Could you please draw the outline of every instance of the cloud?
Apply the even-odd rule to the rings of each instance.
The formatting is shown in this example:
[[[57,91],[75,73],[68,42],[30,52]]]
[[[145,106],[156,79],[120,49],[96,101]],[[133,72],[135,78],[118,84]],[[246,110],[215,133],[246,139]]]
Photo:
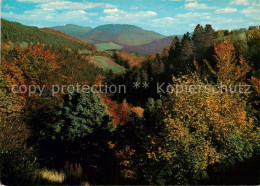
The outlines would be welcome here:
[[[225,8],[221,9],[218,9],[214,12],[219,13],[228,13],[237,12],[237,9],[235,8]]]
[[[260,6],[260,0],[233,0],[229,3],[231,4],[238,5],[243,5],[256,6]]]
[[[44,0],[38,1],[40,0],[17,0],[18,2],[31,3],[38,3],[36,4],[41,3],[51,2],[54,0]],[[58,1],[62,1],[60,0],[55,0]]]
[[[192,7],[197,7],[198,5],[198,3],[196,2],[192,3],[185,4],[185,7],[191,8]]]
[[[74,0],[71,1],[67,0],[17,0],[15,1],[26,3],[32,3],[39,4],[38,7],[45,7],[54,6],[56,5],[61,7],[54,7],[52,8],[59,9],[73,9],[77,8],[86,9],[98,7],[113,8],[114,6],[114,5],[106,3],[97,3],[91,2],[84,0],[81,2],[74,2]]]
[[[152,22],[153,25],[167,25],[181,21],[179,19],[170,17],[165,17],[163,18],[157,19],[153,19]]]
[[[156,12],[152,11],[148,11],[144,12],[140,12],[140,13],[144,13],[144,16],[148,16],[148,17],[152,16],[156,16],[158,14]]]
[[[189,12],[187,13],[181,13],[176,15],[177,18],[183,18],[188,20],[189,19],[201,18],[202,19],[204,18],[205,20],[206,17],[211,15],[210,13],[206,12]]]
[[[116,8],[114,9],[104,9],[103,13],[107,14],[106,16],[102,16],[98,19],[105,22],[123,23],[124,23],[128,22],[132,24],[133,23],[140,23],[141,20],[144,20],[148,18],[153,17],[157,15],[157,13],[153,11],[145,11],[131,12],[127,12],[123,10],[120,10]]]
[[[56,22],[60,24],[60,23],[75,22],[90,20],[88,17],[89,14],[93,14],[94,13],[89,13],[83,10],[73,10],[58,12],[55,11],[50,9],[49,10],[39,9],[33,9],[35,10],[26,11],[25,10],[23,14],[18,14],[11,12],[2,12],[2,16],[9,19],[20,20],[26,20],[35,21],[42,20]]]
[[[259,8],[255,7],[249,7],[247,8],[242,10],[241,13],[248,17],[249,17],[256,20],[260,20],[260,12]]]
[[[76,23],[88,20],[90,23],[91,21],[92,20],[88,17],[90,16],[94,16],[99,14],[96,12],[89,12],[86,10],[98,7],[101,8],[110,8],[110,9],[114,8],[114,6],[106,3],[96,3],[84,1],[80,2],[69,1],[65,0],[40,0],[42,1],[36,0],[18,0],[16,1],[27,3],[35,3],[34,9],[29,10],[22,13],[6,12],[2,12],[2,17],[15,20],[39,21],[39,20],[44,21],[46,21],[57,22],[58,24],[63,23],[67,23],[74,22]]]
[[[205,4],[196,2],[191,2],[189,3],[185,3],[185,8],[192,9],[213,9],[216,7],[209,7]]]
[[[113,8],[115,9],[104,9],[104,11],[103,12],[107,14],[116,16],[119,15],[125,17],[135,17],[139,16],[144,17],[156,16],[157,14],[156,12],[152,11],[147,11],[131,12],[127,12],[123,10],[119,10],[118,8]]]
[[[63,10],[67,9],[71,10],[80,9],[90,9],[98,7],[102,8],[105,7],[107,8],[108,6],[109,8],[113,7],[113,5],[104,3],[99,3],[87,2],[85,1],[81,2],[63,1],[50,1],[52,2],[48,2],[37,5],[36,7],[45,8],[52,8],[58,10]]]
[[[113,8],[114,6],[114,5],[106,3],[101,3],[91,2],[87,1],[77,2],[66,0],[28,0],[16,0],[19,2],[28,3],[32,3],[39,4],[35,6],[41,8],[51,8],[59,10],[70,9],[70,10],[75,9],[89,9],[98,7],[103,8]]]
[[[124,11],[117,9],[119,8],[116,8],[112,9],[104,9],[104,11],[103,12],[107,14],[121,13],[124,13]]]
[[[248,5],[249,3],[249,1],[247,0],[233,0],[229,3],[231,4],[240,5]]]

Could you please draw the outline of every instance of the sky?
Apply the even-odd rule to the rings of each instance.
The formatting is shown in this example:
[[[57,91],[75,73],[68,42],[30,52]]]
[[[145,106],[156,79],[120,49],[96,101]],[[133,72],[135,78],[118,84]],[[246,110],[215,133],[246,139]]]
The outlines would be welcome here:
[[[147,30],[152,30],[164,35],[170,35],[183,34],[188,31],[192,32],[197,24],[211,24],[215,30],[220,29],[231,29],[245,28],[249,26],[260,25],[260,0],[1,0],[1,17],[11,21],[15,21],[27,25],[41,27],[61,26],[67,24],[76,24],[76,25],[93,27],[106,24],[128,24],[135,25]]]

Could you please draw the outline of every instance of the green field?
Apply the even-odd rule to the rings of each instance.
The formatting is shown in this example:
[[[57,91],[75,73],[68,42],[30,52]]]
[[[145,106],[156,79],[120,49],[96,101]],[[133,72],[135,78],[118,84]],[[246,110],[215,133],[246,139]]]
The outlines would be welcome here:
[[[110,50],[119,50],[123,48],[121,45],[118,45],[112,42],[108,42],[110,43],[102,43],[96,44],[97,49],[101,51]]]
[[[126,71],[127,70],[123,67],[114,62],[111,58],[103,56],[93,56],[88,59],[90,63],[92,63],[98,67],[104,69],[105,71],[109,71],[110,69],[115,73],[125,73]]]

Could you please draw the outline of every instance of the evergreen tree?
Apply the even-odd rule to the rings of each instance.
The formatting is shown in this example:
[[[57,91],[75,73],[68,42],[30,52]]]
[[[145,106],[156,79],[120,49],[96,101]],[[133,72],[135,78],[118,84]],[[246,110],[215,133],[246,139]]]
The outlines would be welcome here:
[[[214,56],[214,47],[213,42],[215,38],[215,31],[213,30],[211,25],[207,24],[206,26],[205,24],[204,33],[204,40],[203,44],[205,49],[203,53],[203,58],[209,60],[214,61],[213,54]]]
[[[202,59],[203,55],[204,51],[203,53],[204,47],[204,32],[203,28],[199,23],[194,30],[194,32],[192,37],[193,43],[194,41],[195,51],[195,55],[196,61],[198,61],[200,63]]]
[[[170,77],[172,74],[172,73],[176,73],[177,72],[176,67],[180,61],[181,47],[181,45],[178,37],[175,37],[171,44],[169,52],[168,61],[167,59],[166,66],[167,67],[166,70],[167,70],[166,75],[167,73]]]
[[[89,91],[88,93],[83,93],[75,91],[67,94],[64,98],[64,103],[60,105],[60,110],[58,114],[59,121],[52,127],[54,127],[58,137],[62,140],[73,142],[75,142],[80,139],[85,137],[88,135],[97,131],[112,131],[113,129],[112,124],[108,124],[111,122],[111,118],[108,112],[106,107],[102,103],[101,99],[96,92]]]
[[[193,65],[192,67],[194,56],[194,46],[193,42],[190,37],[190,35],[191,34],[187,33],[186,34],[185,33],[181,42],[181,62],[175,65],[177,66],[175,67],[178,73],[175,74],[178,75],[180,73],[185,73],[185,74],[189,71],[187,70],[192,70]]]
[[[67,161],[80,163],[83,169],[83,175],[87,175],[90,181],[94,183],[101,183],[106,182],[109,177],[107,173],[107,177],[104,171],[111,166],[112,153],[108,143],[112,138],[112,133],[114,129],[114,125],[111,123],[112,119],[107,109],[99,95],[95,92],[90,91],[87,93],[77,92],[75,91],[67,94],[64,98],[64,102],[60,106],[57,123],[53,125],[55,140],[61,141],[59,145],[63,145],[64,149],[62,158],[64,163]],[[103,180],[97,180],[100,176],[104,178]]]

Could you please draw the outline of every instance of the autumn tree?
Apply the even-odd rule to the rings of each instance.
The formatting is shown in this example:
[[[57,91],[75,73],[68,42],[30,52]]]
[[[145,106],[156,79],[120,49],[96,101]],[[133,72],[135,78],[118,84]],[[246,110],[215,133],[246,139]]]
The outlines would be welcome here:
[[[119,165],[121,174],[127,180],[135,181],[132,183],[151,184],[164,184],[169,174],[167,165],[163,162],[155,161],[151,156],[152,151],[160,147],[164,146],[165,128],[164,121],[163,123],[164,114],[162,110],[162,103],[160,99],[156,101],[150,97],[147,102],[146,106],[142,114],[136,112],[137,108],[133,108],[133,111],[129,113],[130,120],[124,125],[117,128],[118,137],[116,141],[116,145],[117,155],[120,161]]]
[[[9,80],[8,75],[3,73],[1,65],[0,68],[0,177],[3,184],[17,184],[15,183],[28,184],[33,183],[36,175],[36,170],[37,165],[35,162],[35,158],[34,154],[33,149],[27,146],[27,140],[30,134],[29,130],[24,121],[24,113],[23,109],[25,102],[24,98],[18,95],[14,94],[11,90],[12,84]]]
[[[177,95],[173,93],[164,101],[167,104],[166,111],[167,116],[164,121],[166,126],[167,134],[165,138],[165,146],[161,146],[153,151],[149,152],[150,158],[160,162],[166,162],[169,168],[170,179],[165,179],[167,183],[177,183],[181,184],[190,183],[199,183],[200,181],[208,179],[208,167],[215,167],[215,170],[223,169],[234,166],[234,164],[246,158],[251,157],[259,142],[259,129],[256,129],[254,118],[248,116],[246,97],[240,95],[227,93],[217,93],[214,91],[209,92],[203,88],[199,93],[185,92]],[[204,85],[196,74],[191,77],[185,76],[174,80],[176,84],[181,86],[198,85]],[[214,89],[213,84],[210,89]]]
[[[217,62],[216,66],[216,70],[214,70],[211,66],[207,60],[206,62],[207,66],[208,66],[212,73],[216,75],[218,82],[221,82],[226,85],[233,85],[236,83],[242,82],[244,79],[246,75],[250,70],[251,69],[250,67],[243,56],[239,56],[239,59],[237,59],[235,50],[233,42],[227,40],[219,44],[215,44],[214,46],[215,56]]]
[[[108,110],[110,114],[113,118],[113,123],[116,125],[122,125],[126,123],[128,119],[128,116],[127,116],[129,109],[130,111],[130,107],[127,103],[125,99],[122,103],[116,103],[118,102],[111,100],[106,94],[102,94],[100,95],[104,102],[107,106]]]
[[[58,60],[57,61],[58,55],[50,49],[46,49],[43,45],[32,45],[26,48],[16,47],[9,51],[5,51],[3,56],[2,63],[2,68],[5,75],[6,73],[7,80],[13,85],[22,85],[27,87],[27,89],[29,85],[46,85],[46,88],[50,89],[51,86],[50,83],[54,83],[54,72],[59,69]]]

